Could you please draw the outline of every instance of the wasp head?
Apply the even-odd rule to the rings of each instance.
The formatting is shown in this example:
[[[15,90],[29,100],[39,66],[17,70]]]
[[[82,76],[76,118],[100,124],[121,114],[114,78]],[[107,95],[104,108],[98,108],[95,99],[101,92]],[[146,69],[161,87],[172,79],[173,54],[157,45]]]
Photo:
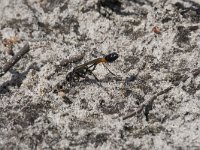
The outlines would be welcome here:
[[[105,56],[106,61],[109,62],[113,62],[114,61],[119,57],[117,53],[113,52],[114,53],[111,53]]]

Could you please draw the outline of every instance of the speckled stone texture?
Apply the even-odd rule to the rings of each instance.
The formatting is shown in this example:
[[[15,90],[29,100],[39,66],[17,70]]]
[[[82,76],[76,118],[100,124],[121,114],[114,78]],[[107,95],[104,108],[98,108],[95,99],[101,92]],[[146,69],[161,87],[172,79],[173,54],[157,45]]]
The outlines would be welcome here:
[[[113,150],[118,149],[163,150],[174,149],[200,149],[200,43],[200,0],[195,0],[0,0],[0,69],[23,47],[27,41],[30,46],[30,51],[14,66],[4,76],[0,77],[0,149],[10,150],[15,149],[43,149],[47,150],[52,149],[58,150],[89,149]],[[120,56],[114,63],[104,64],[116,75],[112,75],[101,63],[93,72],[100,81],[95,80],[94,76],[88,73],[86,78],[70,84],[66,81],[67,74],[72,71],[74,67],[112,52],[117,52]],[[63,66],[58,65],[65,59],[69,60],[76,59],[76,55],[80,59],[71,61]],[[134,112],[138,112],[127,119],[123,118]]]

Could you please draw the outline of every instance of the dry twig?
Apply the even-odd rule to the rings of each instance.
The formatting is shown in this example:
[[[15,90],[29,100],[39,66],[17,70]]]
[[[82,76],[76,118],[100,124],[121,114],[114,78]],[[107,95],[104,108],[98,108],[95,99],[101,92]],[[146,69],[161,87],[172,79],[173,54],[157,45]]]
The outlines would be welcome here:
[[[29,45],[27,42],[22,49],[15,55],[11,58],[11,60],[6,63],[1,70],[0,74],[0,78],[2,76],[14,66],[28,51],[29,53],[30,47],[29,49]]]
[[[123,120],[125,120],[132,117],[137,114],[141,113],[144,108],[147,107],[152,107],[153,102],[157,97],[170,91],[173,87],[169,87],[161,91],[156,94],[151,98],[140,105],[138,109],[132,113],[129,114],[124,117],[123,116]]]

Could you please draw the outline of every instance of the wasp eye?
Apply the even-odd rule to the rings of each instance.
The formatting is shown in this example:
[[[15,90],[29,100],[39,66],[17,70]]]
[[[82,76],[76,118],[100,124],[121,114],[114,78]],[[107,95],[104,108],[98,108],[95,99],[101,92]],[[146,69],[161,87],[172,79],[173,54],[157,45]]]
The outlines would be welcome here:
[[[111,62],[115,61],[118,57],[119,57],[117,53],[113,52],[114,53],[109,54],[106,56],[105,57],[106,61]]]

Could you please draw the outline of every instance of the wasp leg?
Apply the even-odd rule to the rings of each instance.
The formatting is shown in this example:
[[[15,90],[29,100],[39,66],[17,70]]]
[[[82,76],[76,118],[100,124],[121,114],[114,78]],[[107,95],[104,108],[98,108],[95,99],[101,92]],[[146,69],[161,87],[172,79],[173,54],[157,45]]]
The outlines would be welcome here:
[[[103,65],[112,75],[117,76],[115,74],[110,71],[108,67],[104,64]]]
[[[68,73],[66,77],[66,81],[70,82],[72,79],[72,72],[71,72],[69,73]]]
[[[80,80],[80,77],[83,78],[87,77],[86,76],[86,72],[76,72],[77,78],[78,76]]]
[[[93,70],[89,70],[88,68],[88,72],[92,75],[93,75],[95,79],[99,82],[99,80],[96,76],[92,71]]]
[[[69,84],[71,87],[73,80],[74,82],[74,74],[75,73],[71,72],[69,73],[68,73],[66,77],[66,81],[70,83]]]
[[[97,65],[95,64],[94,64],[90,66],[89,65],[88,70],[93,71],[95,70]],[[91,67],[92,69],[90,69]],[[92,67],[93,67],[94,68],[92,68]]]

